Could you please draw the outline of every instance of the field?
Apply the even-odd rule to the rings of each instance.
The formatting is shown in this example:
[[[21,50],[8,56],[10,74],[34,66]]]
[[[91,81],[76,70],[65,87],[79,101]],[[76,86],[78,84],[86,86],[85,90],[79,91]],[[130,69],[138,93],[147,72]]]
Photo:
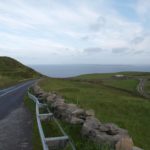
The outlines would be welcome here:
[[[141,77],[145,78],[149,78],[150,74],[146,73],[123,73],[130,78],[124,79],[120,79],[112,78],[112,74],[100,74],[86,75],[75,77],[77,78],[61,79],[47,78],[42,81],[40,85],[44,90],[49,91],[56,91],[65,98],[66,102],[70,103],[74,103],[85,109],[94,109],[97,117],[102,122],[111,122],[115,123],[121,127],[127,129],[132,137],[136,146],[138,146],[146,150],[150,150],[150,121],[149,117],[150,113],[150,102],[144,98],[138,95],[136,91],[136,87],[138,83],[137,79]],[[81,139],[77,138],[76,137],[77,132],[70,131],[65,124],[66,130],[72,138],[75,143],[82,143]]]

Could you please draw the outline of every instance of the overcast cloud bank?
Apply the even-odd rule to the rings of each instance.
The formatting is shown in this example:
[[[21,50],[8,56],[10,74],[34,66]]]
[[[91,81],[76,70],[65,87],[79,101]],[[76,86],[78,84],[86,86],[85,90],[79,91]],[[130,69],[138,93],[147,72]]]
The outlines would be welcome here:
[[[60,64],[72,63],[111,64],[150,64],[149,60],[150,52],[150,18],[149,14],[150,4],[150,0],[126,0],[128,1],[120,0],[121,1],[113,0],[93,0],[95,1],[87,0],[44,0],[6,0],[4,1],[0,0],[0,56],[7,55],[16,58],[27,64]]]

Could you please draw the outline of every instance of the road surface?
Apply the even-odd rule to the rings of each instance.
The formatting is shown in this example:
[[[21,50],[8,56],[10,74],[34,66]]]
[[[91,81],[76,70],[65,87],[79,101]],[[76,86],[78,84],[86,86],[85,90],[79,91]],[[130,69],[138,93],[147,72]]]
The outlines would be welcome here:
[[[32,117],[29,111],[24,107],[23,100],[25,93],[27,90],[35,81],[27,81],[29,82],[22,83],[12,87],[2,90],[0,90],[0,150],[32,150]]]

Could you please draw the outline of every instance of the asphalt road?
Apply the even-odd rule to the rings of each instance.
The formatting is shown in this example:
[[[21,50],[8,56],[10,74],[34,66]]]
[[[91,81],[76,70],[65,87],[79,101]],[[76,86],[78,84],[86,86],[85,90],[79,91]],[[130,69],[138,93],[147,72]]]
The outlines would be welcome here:
[[[22,83],[3,90],[0,90],[0,150],[32,150],[32,117],[30,113],[27,108],[24,107],[23,100],[25,94],[27,90],[35,81],[27,81],[29,82]]]

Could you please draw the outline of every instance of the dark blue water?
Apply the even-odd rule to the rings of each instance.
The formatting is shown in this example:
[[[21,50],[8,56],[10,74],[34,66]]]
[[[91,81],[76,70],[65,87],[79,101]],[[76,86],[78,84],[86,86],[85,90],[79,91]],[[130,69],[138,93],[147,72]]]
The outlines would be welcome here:
[[[146,72],[150,72],[150,65],[31,65],[29,66],[41,73],[50,77],[70,77],[79,75],[83,74],[100,73],[110,73],[114,72],[131,71],[137,71]]]

